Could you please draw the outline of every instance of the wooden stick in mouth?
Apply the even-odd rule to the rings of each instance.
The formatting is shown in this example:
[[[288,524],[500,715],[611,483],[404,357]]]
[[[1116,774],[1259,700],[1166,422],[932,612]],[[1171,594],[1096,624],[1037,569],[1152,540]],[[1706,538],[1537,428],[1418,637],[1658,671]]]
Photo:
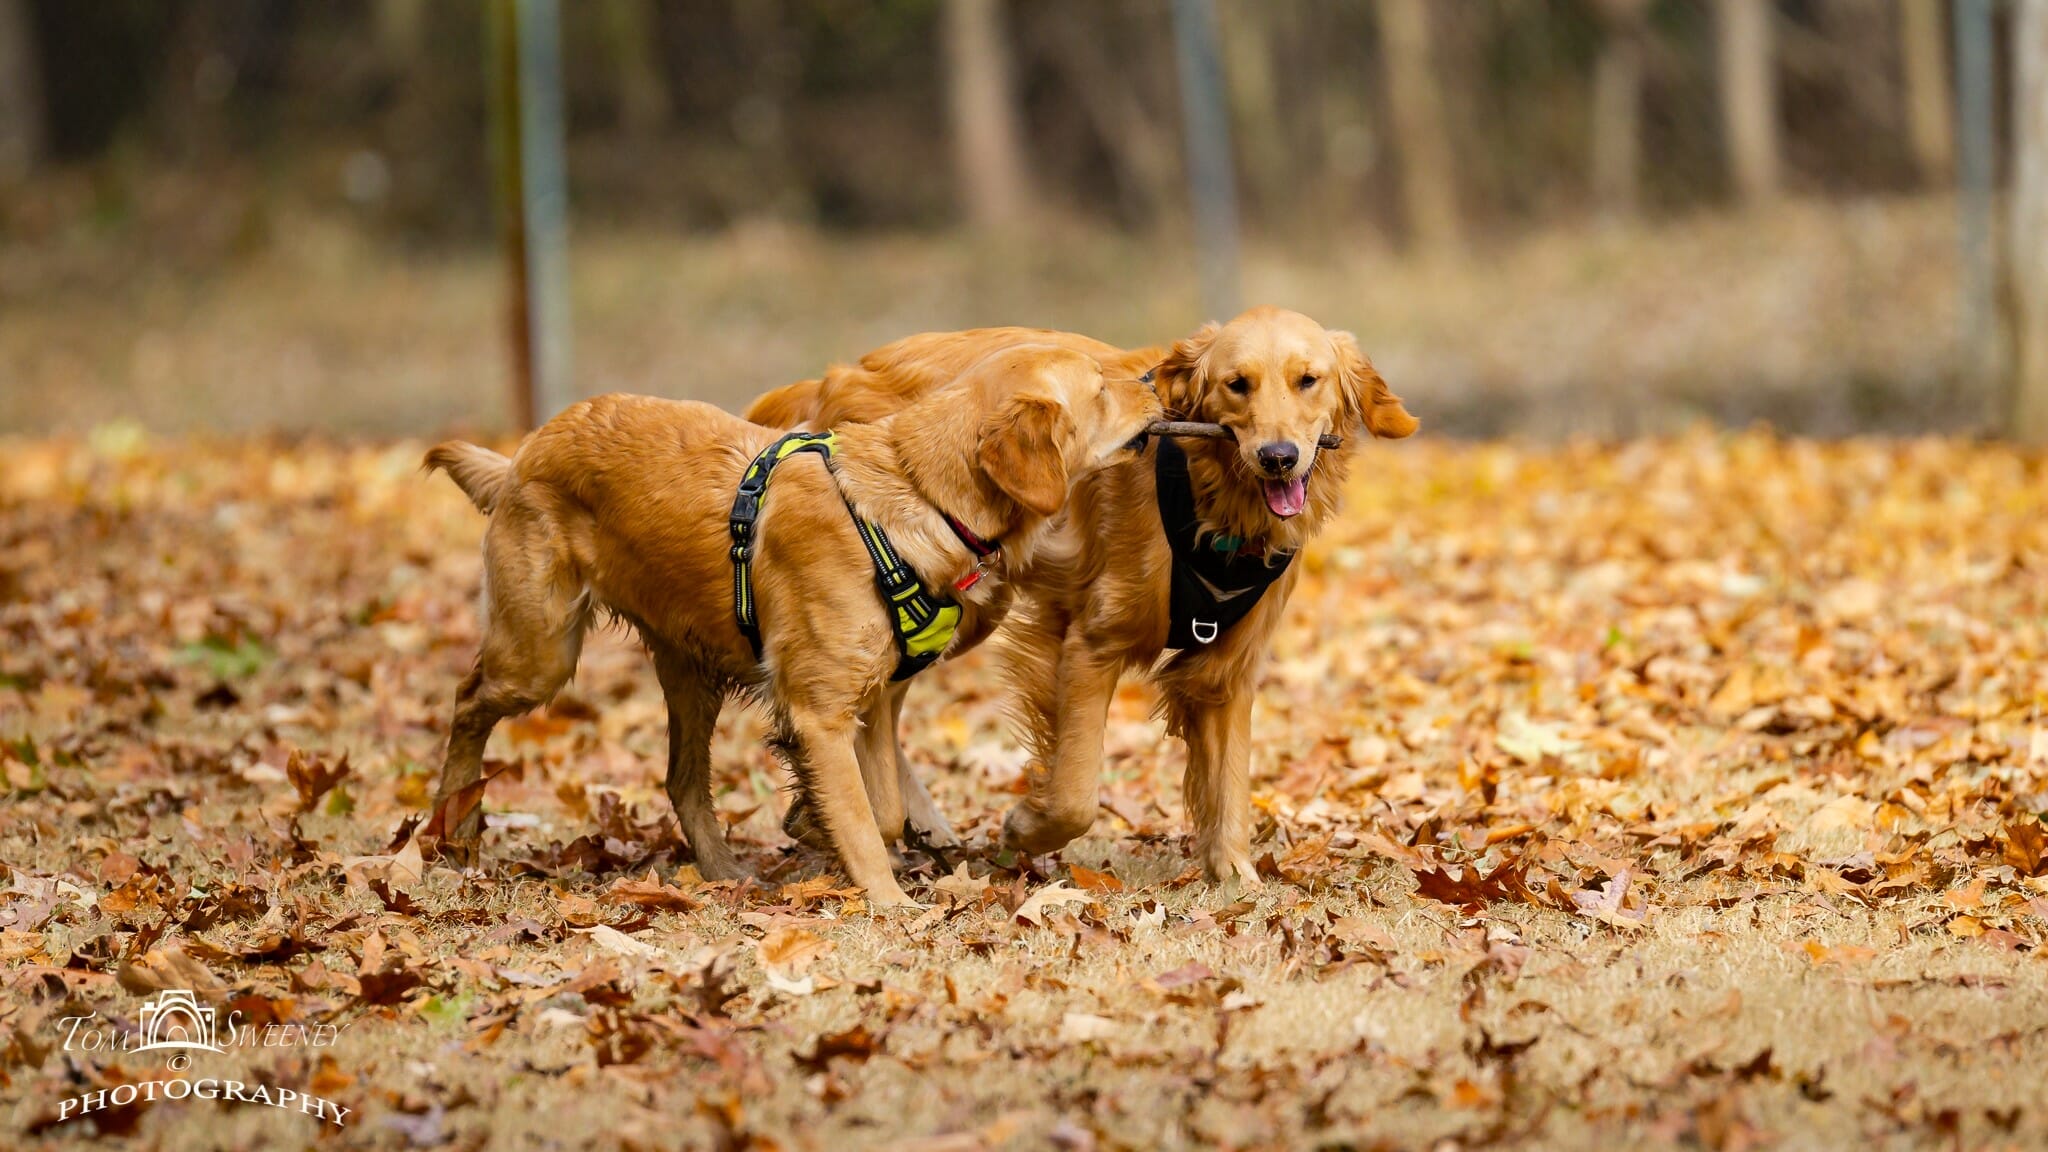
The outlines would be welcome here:
[[[1183,421],[1158,421],[1147,427],[1147,434],[1165,436],[1214,439],[1231,439],[1235,435],[1221,424]],[[1341,448],[1344,438],[1333,434],[1323,434],[1318,439],[1319,448],[1327,450]]]

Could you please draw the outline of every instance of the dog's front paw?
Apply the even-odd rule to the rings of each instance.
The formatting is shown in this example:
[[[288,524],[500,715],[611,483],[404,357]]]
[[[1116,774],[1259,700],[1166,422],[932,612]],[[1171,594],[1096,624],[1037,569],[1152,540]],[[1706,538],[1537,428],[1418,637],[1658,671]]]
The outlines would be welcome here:
[[[963,842],[950,824],[943,817],[933,813],[936,819],[924,819],[910,818],[906,820],[905,839],[914,847],[923,847],[947,849],[960,847]]]
[[[743,881],[758,878],[755,872],[744,864],[725,845],[719,845],[722,850],[696,851],[694,862],[701,877],[707,881]]]
[[[925,906],[912,899],[892,880],[886,885],[877,884],[866,887],[866,901],[876,915],[891,916],[920,913],[926,910]]]
[[[1035,856],[1056,851],[1087,832],[1092,825],[1095,811],[1092,803],[1084,810],[1079,807],[1043,810],[1026,801],[1011,808],[1005,816],[1002,839],[1005,845]]]
[[[1206,854],[1204,861],[1204,877],[1213,884],[1224,885],[1235,883],[1241,891],[1251,892],[1263,888],[1263,882],[1257,874],[1256,867],[1245,854]]]

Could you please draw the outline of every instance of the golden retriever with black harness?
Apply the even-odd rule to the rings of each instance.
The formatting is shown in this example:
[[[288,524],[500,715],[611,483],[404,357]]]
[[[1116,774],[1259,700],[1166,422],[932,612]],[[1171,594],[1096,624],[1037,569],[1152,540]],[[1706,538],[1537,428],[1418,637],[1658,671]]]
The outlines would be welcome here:
[[[1124,670],[1151,670],[1170,730],[1187,741],[1186,801],[1194,829],[1194,853],[1209,878],[1258,884],[1251,857],[1250,732],[1256,673],[1300,572],[1292,560],[1333,518],[1360,435],[1403,439],[1419,427],[1347,332],[1330,331],[1299,313],[1258,307],[1221,326],[1211,324],[1167,349],[1119,350],[1084,337],[1026,329],[989,329],[915,336],[878,350],[855,365],[766,394],[749,411],[750,418],[790,425],[834,426],[904,410],[963,365],[1013,343],[1056,343],[1152,378],[1172,418],[1222,425],[1225,439],[1155,440],[1148,451],[1118,460],[1081,481],[1066,511],[1016,578],[1017,601],[1003,629],[1004,664],[1033,759],[1027,796],[1006,814],[1004,840],[1033,854],[1054,851],[1089,830],[1096,815],[1107,709]],[[913,777],[898,783],[920,828],[945,827]]]

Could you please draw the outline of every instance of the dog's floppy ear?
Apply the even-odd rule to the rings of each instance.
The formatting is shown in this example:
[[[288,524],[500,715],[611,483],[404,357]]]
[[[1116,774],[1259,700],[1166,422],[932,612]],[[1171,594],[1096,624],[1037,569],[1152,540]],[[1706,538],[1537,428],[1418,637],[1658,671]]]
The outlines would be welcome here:
[[[1023,507],[1040,516],[1049,516],[1059,511],[1068,495],[1068,473],[1062,445],[1076,430],[1073,420],[1062,403],[1043,396],[1015,395],[985,419],[979,431],[976,458],[979,467],[996,486]]]
[[[1362,352],[1354,336],[1350,332],[1334,331],[1329,334],[1339,359],[1345,421],[1347,425],[1363,424],[1374,437],[1389,439],[1406,438],[1419,429],[1420,421],[1406,411],[1400,398],[1391,393],[1385,381]]]
[[[1210,321],[1192,335],[1175,343],[1165,358],[1155,369],[1156,390],[1169,416],[1181,419],[1196,419],[1208,386],[1202,363],[1220,329],[1216,323]]]

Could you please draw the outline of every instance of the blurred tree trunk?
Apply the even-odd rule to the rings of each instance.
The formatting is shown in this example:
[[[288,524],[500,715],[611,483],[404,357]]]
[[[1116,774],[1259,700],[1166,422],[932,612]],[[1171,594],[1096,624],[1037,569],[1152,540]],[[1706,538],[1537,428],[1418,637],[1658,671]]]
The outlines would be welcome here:
[[[1424,0],[1378,0],[1378,13],[1394,141],[1400,167],[1406,220],[1417,248],[1428,255],[1455,252],[1463,243],[1443,97],[1431,59],[1430,5]]]
[[[389,85],[378,134],[388,179],[388,212],[399,227],[427,231],[444,226],[451,203],[463,203],[477,191],[465,180],[484,140],[457,142],[471,130],[460,114],[458,76],[473,77],[482,86],[485,69],[478,65],[460,70],[437,60],[435,48],[447,31],[446,20],[479,18],[483,13],[436,6],[429,0],[376,0],[372,10],[379,65]]]
[[[231,58],[225,49],[215,10],[220,5],[192,4],[177,12],[164,52],[165,63],[151,111],[157,134],[181,162],[198,164],[227,150],[226,104],[238,79]],[[226,19],[234,14],[224,12],[217,14]]]
[[[735,138],[749,152],[749,166],[763,192],[759,210],[791,218],[808,218],[814,210],[814,186],[792,142],[792,107],[796,103],[801,77],[801,62],[787,0],[729,0],[732,24],[739,41],[744,83],[730,114]],[[671,81],[672,88],[681,87],[680,81]],[[673,16],[672,6],[663,10]]]
[[[1603,39],[1595,65],[1592,117],[1592,183],[1596,203],[1603,216],[1619,219],[1633,218],[1638,210],[1640,174],[1641,106],[1648,29],[1644,18],[1649,0],[1605,0],[1598,6],[1603,20]]]
[[[1899,30],[1910,141],[1922,179],[1932,183],[1945,183],[1953,173],[1954,151],[1945,23],[1946,4],[1941,0],[1901,0]]]
[[[437,73],[429,51],[429,22],[431,15],[428,0],[375,0],[374,21],[377,45],[383,71],[391,83],[391,98],[387,108],[387,142],[401,153],[426,153],[432,151],[438,125],[433,106]]]
[[[1148,108],[1131,69],[1119,67],[1098,28],[1074,5],[1045,6],[1034,10],[1051,50],[1047,55],[1075,97],[1113,170],[1122,214],[1131,221],[1149,221],[1172,200],[1181,179],[1175,132]]]
[[[1256,205],[1261,215],[1271,221],[1284,214],[1295,179],[1288,165],[1287,139],[1279,109],[1278,87],[1275,74],[1274,23],[1279,16],[1271,0],[1226,0],[1218,6],[1223,30],[1224,70],[1232,120]]]
[[[956,169],[962,203],[969,221],[978,228],[1013,224],[1028,202],[1019,112],[1011,78],[1011,65],[999,0],[945,0],[943,10],[944,47]]]
[[[408,76],[425,61],[427,0],[377,0],[374,12],[376,39],[386,67],[395,75]]]
[[[29,0],[0,0],[0,185],[27,176],[39,162],[44,148],[44,110],[42,84]]]
[[[657,135],[666,127],[671,104],[662,70],[655,28],[656,13],[651,10],[651,0],[604,0],[603,28],[617,83],[616,103],[619,129],[630,138],[643,139]]]
[[[1724,140],[1736,191],[1745,204],[1761,203],[1776,196],[1780,186],[1777,106],[1771,0],[1715,0],[1718,69]]]
[[[2008,231],[2013,382],[2012,433],[2030,443],[2048,443],[2048,0],[2022,0],[2016,6],[2012,33],[2014,166]]]

